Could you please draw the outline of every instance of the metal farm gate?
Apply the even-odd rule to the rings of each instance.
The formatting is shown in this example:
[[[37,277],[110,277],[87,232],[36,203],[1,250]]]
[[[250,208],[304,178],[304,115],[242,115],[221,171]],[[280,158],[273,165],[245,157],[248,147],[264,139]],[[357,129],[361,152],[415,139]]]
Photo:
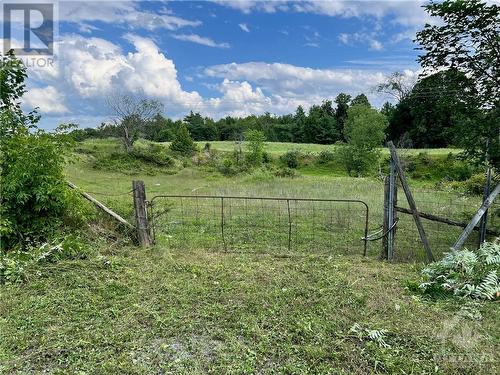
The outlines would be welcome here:
[[[205,195],[157,195],[150,200],[148,213],[152,237],[155,242],[165,243],[174,248],[203,248],[227,251],[262,252],[277,252],[285,254],[296,253],[323,253],[366,254],[369,212],[368,206],[364,201],[352,199],[319,199],[268,197],[252,197]]]

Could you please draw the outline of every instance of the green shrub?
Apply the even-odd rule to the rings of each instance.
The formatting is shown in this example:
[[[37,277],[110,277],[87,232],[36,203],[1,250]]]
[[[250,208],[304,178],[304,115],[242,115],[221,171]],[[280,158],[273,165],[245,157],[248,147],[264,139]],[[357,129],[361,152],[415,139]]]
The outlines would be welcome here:
[[[35,127],[39,117],[36,111],[26,114],[21,110],[20,99],[24,92],[25,66],[10,52],[6,55],[1,57],[0,68],[1,87],[0,96],[0,215],[0,246],[4,249],[19,245],[24,246],[30,241],[42,241],[61,226],[68,216],[75,216],[74,212],[81,212],[73,205],[79,202],[67,185],[64,176],[64,167],[74,142],[73,138],[66,133],[71,128],[67,126],[60,126],[55,133],[49,133]]]
[[[1,178],[0,191],[1,201],[0,214],[4,221],[3,229],[1,241],[3,248],[14,246],[19,241],[23,242],[28,238],[42,241],[68,220],[77,221],[74,213],[79,211],[78,206],[81,202],[68,187],[64,175],[64,167],[71,145],[63,134],[50,134],[39,130],[32,132],[21,132],[5,138],[0,142],[2,150],[1,159]]]
[[[348,110],[348,116],[345,125],[344,133],[349,145],[339,148],[339,155],[349,175],[354,176],[359,176],[364,175],[376,164],[379,159],[379,154],[377,149],[382,143],[385,137],[385,129],[387,126],[387,121],[386,116],[367,105],[358,104],[351,106]]]
[[[486,183],[486,177],[484,173],[480,174],[476,174],[472,176],[466,180],[462,183],[463,188],[466,193],[472,195],[482,195],[484,191],[484,187]]]
[[[340,147],[337,152],[338,158],[350,176],[356,177],[366,175],[377,163],[379,159],[379,153],[377,149],[361,149],[355,146],[347,145],[346,146]]]
[[[481,299],[486,299],[490,300],[500,298],[500,244],[496,243],[486,243],[481,246],[477,253],[465,249],[458,251],[453,251],[445,255],[443,259],[427,266],[422,272],[426,279],[426,281],[419,286],[425,293],[447,292],[459,296]]]
[[[291,150],[289,151],[288,151],[284,154],[280,156],[280,160],[287,168],[294,169],[298,168],[299,164],[299,159],[301,155],[300,151],[296,150]]]
[[[286,177],[293,178],[297,176],[297,173],[295,169],[284,167],[285,168],[280,168],[275,171],[274,174],[277,177]]]
[[[327,150],[323,150],[318,154],[317,159],[317,163],[320,164],[326,164],[334,160],[335,160],[335,153],[331,151]]]
[[[228,157],[226,157],[222,159],[222,160],[217,166],[218,171],[225,176],[232,176],[237,174],[238,172],[237,168],[236,168],[232,158]]]
[[[264,164],[268,164],[274,161],[272,157],[269,153],[264,151],[262,155],[262,161]]]
[[[415,156],[405,156],[403,162],[410,177],[416,179],[451,181],[464,181],[472,176],[476,168],[452,153],[445,156],[431,156],[427,153],[420,153]]]
[[[135,157],[146,162],[159,166],[164,167],[170,167],[174,166],[175,162],[174,158],[168,154],[167,150],[164,146],[156,144],[150,143],[146,148],[136,146],[131,153]]]

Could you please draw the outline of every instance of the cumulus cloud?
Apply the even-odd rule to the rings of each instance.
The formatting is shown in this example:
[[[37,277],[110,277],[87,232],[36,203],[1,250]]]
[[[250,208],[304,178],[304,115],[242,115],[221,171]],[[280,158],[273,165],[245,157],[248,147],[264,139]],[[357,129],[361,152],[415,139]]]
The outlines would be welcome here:
[[[182,90],[174,63],[161,52],[153,41],[128,33],[125,38],[134,46],[135,51],[124,54],[119,46],[99,38],[86,38],[76,35],[66,36],[60,41],[59,52],[54,69],[40,69],[35,72],[31,70],[27,73],[36,81],[26,95],[26,104],[38,105],[43,113],[66,112],[70,110],[74,113],[86,114],[90,112],[106,115],[105,100],[106,96],[117,92],[124,93],[140,94],[148,97],[160,99],[169,106],[183,111],[204,100],[196,91],[190,92]],[[37,103],[44,92],[50,94],[46,98],[56,98],[50,101]],[[56,99],[60,106],[53,105]],[[57,96],[53,92],[64,93]]]
[[[23,104],[29,107],[33,108],[38,107],[41,112],[52,114],[60,114],[69,112],[68,108],[63,104],[64,100],[63,95],[57,91],[55,87],[51,86],[48,86],[44,88],[33,88],[28,91],[23,97]]]
[[[323,95],[327,93],[329,97],[332,91],[347,90],[366,90],[368,86],[373,86],[381,82],[386,76],[381,72],[363,70],[341,69],[315,69],[307,67],[302,67],[289,64],[279,63],[250,62],[239,64],[235,63],[218,65],[206,68],[204,72],[207,76],[225,78],[232,80],[244,80],[255,83],[266,90],[288,96],[308,96],[312,94]]]
[[[172,36],[174,37],[174,38],[182,41],[186,41],[206,46],[210,47],[221,48],[230,48],[230,45],[227,43],[219,43],[207,37],[205,37],[195,34],[177,34]]]
[[[54,121],[65,118],[88,125],[93,125],[84,122],[99,119],[94,125],[107,119],[109,113],[104,103],[107,96],[116,93],[128,93],[157,99],[164,102],[168,116],[181,117],[190,109],[218,118],[228,115],[238,116],[269,111],[273,113],[290,113],[300,104],[306,108],[325,99],[333,99],[340,91],[355,95],[361,92],[367,92],[386,77],[384,72],[371,69],[317,69],[281,63],[254,62],[225,64],[207,67],[196,78],[211,89],[218,91],[219,95],[212,94],[203,97],[197,92],[183,90],[174,61],[161,51],[153,40],[133,34],[126,34],[125,39],[134,48],[127,53],[117,44],[100,38],[84,37],[80,35],[66,35],[61,39],[54,69],[29,70],[29,90],[24,99],[25,106],[37,106]],[[370,100],[376,105],[382,104],[382,98],[374,94],[369,94]]]

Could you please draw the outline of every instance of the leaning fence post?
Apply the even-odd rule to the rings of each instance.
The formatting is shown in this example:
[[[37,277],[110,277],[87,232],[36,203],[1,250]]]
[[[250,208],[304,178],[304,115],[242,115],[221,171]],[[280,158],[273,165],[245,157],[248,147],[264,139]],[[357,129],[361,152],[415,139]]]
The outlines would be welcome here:
[[[152,242],[150,233],[150,229],[148,221],[146,199],[145,186],[143,181],[133,181],[132,185],[133,189],[133,194],[135,217],[137,232],[137,236],[139,243],[142,247],[148,247],[152,245]]]
[[[479,236],[479,241],[478,248],[482,246],[486,239],[487,223],[488,214],[488,210],[486,210],[485,213],[481,219],[480,225]],[[492,180],[491,172],[491,168],[488,168],[486,174],[486,182],[483,191],[483,204],[485,201],[490,194],[491,178]]]
[[[421,222],[419,213],[416,206],[414,199],[408,184],[398,155],[395,147],[392,141],[388,141],[388,145],[391,155],[391,157],[394,162],[398,176],[405,194],[415,222],[418,231],[425,250],[428,262],[434,261],[434,257],[431,250],[425,231]]]
[[[491,192],[487,198],[479,208],[476,213],[462,233],[453,247],[453,250],[457,251],[461,248],[470,234],[481,218],[494,201],[500,192],[500,183],[498,183],[494,190]]]

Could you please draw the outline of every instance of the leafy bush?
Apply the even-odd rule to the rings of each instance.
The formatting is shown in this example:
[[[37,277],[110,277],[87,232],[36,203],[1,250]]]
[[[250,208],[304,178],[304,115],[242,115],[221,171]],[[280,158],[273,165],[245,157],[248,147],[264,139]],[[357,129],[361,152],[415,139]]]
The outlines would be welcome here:
[[[444,258],[427,266],[422,272],[427,280],[419,286],[425,293],[447,292],[459,296],[490,300],[500,298],[500,244],[496,243],[484,243],[476,253],[466,249],[451,252],[446,254]]]
[[[317,163],[320,164],[325,164],[331,161],[335,160],[335,153],[331,151],[327,150],[322,150],[318,155],[317,159]]]
[[[374,149],[362,149],[355,146],[348,145],[340,147],[337,152],[338,158],[345,168],[350,176],[356,176],[354,177],[362,176],[368,173],[373,166],[376,165],[379,158],[379,154],[378,150]]]
[[[448,181],[463,181],[469,179],[473,174],[476,168],[475,168],[469,163],[460,159],[457,155],[449,154],[446,156],[430,156],[427,152],[422,152],[417,155],[404,157],[403,163],[410,177],[417,179],[437,180]]]
[[[2,217],[0,232],[1,248],[10,248],[19,243],[26,243],[28,238],[32,241],[42,241],[64,223],[67,217],[74,217],[74,212],[80,212],[72,206],[79,202],[67,186],[64,176],[64,167],[73,144],[73,138],[67,134],[68,126],[62,126],[54,133],[49,133],[35,127],[39,117],[35,111],[25,115],[20,106],[20,99],[24,91],[25,67],[10,53],[1,57],[0,68],[0,75],[2,79],[2,86],[0,106],[0,217]]]
[[[136,146],[132,151],[132,155],[141,160],[154,164],[158,166],[167,167],[171,167],[176,163],[173,157],[169,155],[167,150],[164,146],[156,144],[150,143],[146,148]]]
[[[275,171],[274,174],[277,177],[288,177],[292,178],[297,176],[297,174],[296,170],[291,168],[286,167],[284,168],[280,168]]]
[[[235,165],[231,157],[225,157],[217,166],[218,171],[225,176],[232,176],[238,173],[238,170]]]
[[[387,120],[385,116],[369,106],[360,104],[351,106],[348,110],[348,116],[345,125],[344,133],[348,142],[348,146],[340,148],[339,155],[346,169],[351,176],[365,175],[379,158],[377,147],[381,146],[382,142],[385,137],[385,129],[387,126]]]
[[[296,169],[299,165],[299,158],[301,154],[300,151],[296,150],[291,150],[289,151],[288,151],[284,154],[280,156],[280,161],[288,168],[292,169]]]

